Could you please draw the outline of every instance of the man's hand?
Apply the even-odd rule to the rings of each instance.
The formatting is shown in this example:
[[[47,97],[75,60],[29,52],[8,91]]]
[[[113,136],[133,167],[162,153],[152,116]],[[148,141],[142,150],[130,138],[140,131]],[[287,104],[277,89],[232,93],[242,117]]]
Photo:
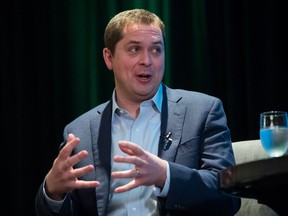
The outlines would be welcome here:
[[[116,188],[115,191],[117,193],[125,192],[142,185],[148,186],[150,185],[154,185],[160,188],[163,187],[166,180],[166,161],[147,151],[146,151],[136,144],[128,141],[119,141],[119,146],[122,151],[129,156],[121,156],[117,155],[113,158],[115,162],[124,163],[134,164],[135,168],[127,171],[122,171],[112,172],[112,178],[132,178],[134,179],[127,184]]]
[[[94,165],[89,165],[80,168],[74,169],[73,166],[88,156],[88,152],[84,150],[79,152],[76,154],[71,156],[73,149],[79,144],[80,140],[72,134],[68,134],[68,139],[66,145],[62,148],[54,162],[52,167],[48,173],[46,177],[46,181],[45,188],[47,194],[51,199],[56,200],[62,200],[66,194],[66,193],[70,192],[74,189],[97,187],[101,184],[97,181],[88,181],[78,180],[78,178],[88,173],[94,169]]]

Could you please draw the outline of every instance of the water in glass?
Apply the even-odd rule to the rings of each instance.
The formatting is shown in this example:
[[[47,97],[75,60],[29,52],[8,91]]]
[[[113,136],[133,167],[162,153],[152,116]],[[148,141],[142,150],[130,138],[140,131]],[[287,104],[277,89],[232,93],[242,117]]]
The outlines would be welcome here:
[[[287,150],[288,148],[288,129],[287,112],[281,111],[271,111],[267,112],[264,112],[260,114],[260,139],[263,147],[266,153],[271,157],[276,157],[283,156]]]

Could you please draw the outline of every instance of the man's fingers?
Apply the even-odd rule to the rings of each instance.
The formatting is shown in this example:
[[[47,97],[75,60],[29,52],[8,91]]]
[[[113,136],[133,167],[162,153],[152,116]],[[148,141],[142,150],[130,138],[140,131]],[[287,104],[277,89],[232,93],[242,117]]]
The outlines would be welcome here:
[[[74,155],[72,155],[72,152],[75,147],[80,143],[80,139],[72,134],[69,134],[68,137],[67,142],[63,148],[61,150],[55,162],[61,164],[60,167],[61,167],[65,170],[67,170],[69,169],[82,160],[86,157],[87,157],[88,153],[86,150],[83,150]]]
[[[85,175],[90,172],[94,170],[94,166],[92,165],[86,165],[88,166],[81,167],[73,170],[72,172],[74,177],[76,177],[78,180],[78,178],[83,176],[84,175]]]
[[[69,169],[82,160],[86,157],[88,156],[88,152],[85,150],[83,150],[74,155],[70,157],[66,158],[65,162],[63,163],[63,167],[65,170]]]
[[[132,170],[116,171],[111,173],[111,177],[114,178],[134,178],[138,176],[138,175],[135,169],[130,169]]]
[[[128,183],[128,184],[115,188],[114,192],[116,193],[120,193],[128,191],[133,189],[139,186],[140,186],[140,185],[136,183],[135,179],[133,179],[133,180]]]
[[[66,160],[71,154],[74,148],[79,144],[80,140],[80,139],[76,137],[72,134],[69,134],[68,137],[67,143],[65,145],[61,150],[59,154],[59,159],[62,160]]]
[[[128,154],[131,155],[135,155],[139,156],[143,154],[143,152],[142,148],[138,145],[132,142],[122,140],[118,142],[119,147],[123,152]]]
[[[97,187],[101,184],[100,183],[99,181],[90,181],[78,180],[76,184],[76,187],[74,187],[79,189],[84,188],[92,188]]]

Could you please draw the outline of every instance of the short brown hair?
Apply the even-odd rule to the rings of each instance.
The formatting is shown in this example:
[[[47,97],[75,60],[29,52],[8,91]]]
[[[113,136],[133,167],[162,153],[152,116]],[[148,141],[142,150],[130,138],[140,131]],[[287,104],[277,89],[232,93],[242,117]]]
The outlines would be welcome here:
[[[154,23],[160,27],[163,37],[164,40],[165,38],[165,26],[161,19],[155,14],[146,10],[142,9],[133,9],[129,10],[123,11],[115,15],[108,23],[105,29],[104,36],[104,43],[105,47],[109,49],[113,56],[117,42],[121,40],[123,36],[122,33],[127,24],[135,24],[133,23],[140,24],[138,23],[149,24]]]

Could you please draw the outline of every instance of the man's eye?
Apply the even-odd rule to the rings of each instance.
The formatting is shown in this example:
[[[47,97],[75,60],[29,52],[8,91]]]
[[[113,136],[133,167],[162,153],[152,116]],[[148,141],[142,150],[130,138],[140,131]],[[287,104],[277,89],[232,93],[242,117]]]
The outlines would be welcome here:
[[[157,47],[153,49],[153,52],[156,53],[161,53],[162,52],[161,48]]]
[[[136,53],[139,49],[136,47],[134,47],[130,49],[130,52]]]

